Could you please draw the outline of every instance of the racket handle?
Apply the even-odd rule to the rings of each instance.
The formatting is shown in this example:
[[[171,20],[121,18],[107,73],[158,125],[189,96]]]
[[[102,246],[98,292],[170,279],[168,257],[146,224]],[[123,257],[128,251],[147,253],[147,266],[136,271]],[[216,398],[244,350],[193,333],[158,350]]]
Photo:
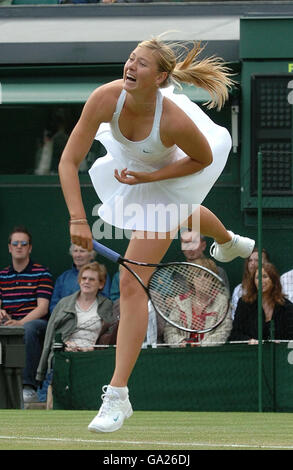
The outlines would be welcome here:
[[[101,244],[95,240],[93,240],[93,247],[96,252],[108,259],[114,262],[119,262],[119,260],[121,257],[119,254],[107,247]]]

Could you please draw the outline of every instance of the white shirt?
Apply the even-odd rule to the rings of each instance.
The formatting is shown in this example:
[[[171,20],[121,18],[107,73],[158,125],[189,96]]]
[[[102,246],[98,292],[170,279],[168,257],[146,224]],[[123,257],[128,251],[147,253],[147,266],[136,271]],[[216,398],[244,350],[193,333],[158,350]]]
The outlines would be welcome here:
[[[157,339],[157,320],[156,313],[151,302],[149,300],[148,305],[148,325],[147,332],[142,348],[146,348],[148,345],[152,345],[152,347],[156,347]]]
[[[293,269],[283,274],[280,279],[283,291],[287,298],[292,302],[293,302]]]
[[[98,302],[96,299],[91,306],[86,310],[81,309],[77,300],[75,305],[77,314],[77,324],[76,328],[68,340],[76,346],[78,347],[85,348],[94,346],[100,333],[102,326],[102,321],[98,313]]]
[[[238,284],[234,289],[232,294],[231,303],[231,311],[232,319],[234,319],[235,313],[239,299],[241,298],[243,293],[242,284]]]

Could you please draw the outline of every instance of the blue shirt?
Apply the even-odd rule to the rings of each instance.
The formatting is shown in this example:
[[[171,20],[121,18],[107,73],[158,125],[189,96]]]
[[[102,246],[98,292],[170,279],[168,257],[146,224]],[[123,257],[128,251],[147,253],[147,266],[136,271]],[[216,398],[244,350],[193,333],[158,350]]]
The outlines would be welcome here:
[[[80,289],[78,282],[78,271],[74,264],[72,268],[62,273],[56,280],[54,290],[51,298],[50,307],[50,313],[51,313],[59,301],[64,297],[68,296],[72,294]],[[105,286],[101,292],[105,297],[110,298],[111,279],[108,273],[105,284]]]
[[[119,271],[115,273],[112,279],[112,282],[110,292],[110,298],[113,302],[119,298],[120,296],[120,275]]]

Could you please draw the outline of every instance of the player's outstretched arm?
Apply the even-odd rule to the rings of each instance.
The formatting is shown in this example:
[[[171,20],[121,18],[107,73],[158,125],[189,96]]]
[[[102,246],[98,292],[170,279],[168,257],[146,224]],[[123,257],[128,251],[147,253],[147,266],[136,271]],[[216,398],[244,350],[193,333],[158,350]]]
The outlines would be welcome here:
[[[84,107],[81,115],[69,138],[66,146],[62,154],[59,166],[59,174],[61,185],[65,200],[70,216],[71,221],[76,221],[76,223],[71,224],[70,229],[71,238],[72,242],[79,245],[88,250],[92,250],[92,236],[91,231],[86,222],[86,214],[83,203],[81,193],[78,174],[79,166],[88,153],[99,127],[102,122],[109,122],[112,118],[117,100],[116,96],[122,88],[118,82],[114,82],[99,88],[92,93]]]

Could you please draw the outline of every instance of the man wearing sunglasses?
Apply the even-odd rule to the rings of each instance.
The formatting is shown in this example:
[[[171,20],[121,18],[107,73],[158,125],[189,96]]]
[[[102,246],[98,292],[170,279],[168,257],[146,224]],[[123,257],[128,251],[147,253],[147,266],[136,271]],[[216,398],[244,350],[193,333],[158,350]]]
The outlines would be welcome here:
[[[49,304],[53,289],[52,275],[45,267],[31,260],[32,243],[32,239],[30,234],[25,227],[16,227],[10,234],[8,240],[8,249],[11,256],[11,265],[5,268],[0,271],[0,324],[6,326],[22,326],[24,329],[24,339],[26,347],[26,364],[23,370],[23,397],[25,403],[39,401],[36,391],[37,387],[35,378],[38,365],[42,351],[42,346],[47,324],[46,316],[48,315]]]

